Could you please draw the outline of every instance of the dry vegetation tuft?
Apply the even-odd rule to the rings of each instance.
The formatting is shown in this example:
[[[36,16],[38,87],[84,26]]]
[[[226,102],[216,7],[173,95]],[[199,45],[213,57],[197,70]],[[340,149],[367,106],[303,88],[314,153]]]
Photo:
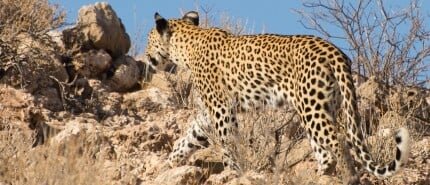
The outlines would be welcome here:
[[[21,32],[27,32],[33,35],[39,36],[44,34],[53,29],[57,28],[63,24],[65,18],[65,14],[62,10],[61,12],[56,5],[51,5],[48,0],[22,0],[18,1],[8,0],[2,0],[0,3],[0,31],[2,36],[14,36]]]
[[[43,71],[38,71],[41,65],[52,65],[54,59],[51,58],[55,45],[51,37],[46,34],[50,31],[63,25],[65,17],[65,13],[56,6],[50,4],[48,0],[24,0],[20,1],[6,0],[0,1],[0,62],[1,75],[9,76],[9,78],[3,78],[1,82],[17,87],[30,89],[35,87],[25,87],[32,83],[25,79],[37,76],[43,76],[49,81],[48,77]]]
[[[386,4],[385,0],[378,0],[374,1],[370,0],[356,1],[352,3],[340,0],[320,0],[316,1],[306,1],[303,3],[304,9],[295,11],[303,17],[302,22],[303,26],[318,33],[329,40],[336,41],[344,44],[347,48],[341,48],[353,59],[353,66],[355,71],[366,76],[376,76],[388,85],[414,85],[423,86],[429,83],[428,74],[430,70],[430,64],[427,62],[430,57],[430,31],[426,21],[430,17],[420,6],[420,0],[410,0],[408,4],[403,7],[398,8],[394,8]],[[336,35],[329,29],[334,26],[338,28]]]

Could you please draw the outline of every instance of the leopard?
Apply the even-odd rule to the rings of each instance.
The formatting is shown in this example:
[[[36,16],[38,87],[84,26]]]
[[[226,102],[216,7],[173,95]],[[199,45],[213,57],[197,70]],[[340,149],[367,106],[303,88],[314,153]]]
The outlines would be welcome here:
[[[357,184],[359,179],[350,155],[354,151],[357,160],[365,170],[378,177],[385,178],[398,172],[407,163],[410,143],[408,128],[400,127],[393,136],[396,144],[395,158],[386,164],[378,164],[372,157],[366,144],[358,110],[357,99],[351,69],[352,61],[342,50],[327,40],[311,35],[252,34],[248,35],[236,35],[224,29],[215,27],[204,28],[199,26],[199,14],[195,11],[189,11],[180,18],[165,19],[157,11],[154,16],[155,25],[149,33],[144,55],[144,62],[156,69],[161,69],[172,63],[190,70],[192,77],[191,81],[200,101],[202,112],[198,115],[203,121],[193,121],[184,135],[176,141],[167,160],[172,167],[182,165],[195,152],[210,145],[205,127],[213,128],[218,139],[226,143],[239,133],[239,122],[237,118],[237,106],[246,111],[256,107],[267,106],[281,109],[287,102],[291,104],[299,116],[300,123],[309,141],[318,163],[318,174],[324,174],[334,166],[341,165],[346,169],[346,184]],[[234,162],[227,160],[223,163],[227,166],[234,166]],[[338,116],[343,116],[343,121],[339,121]]]

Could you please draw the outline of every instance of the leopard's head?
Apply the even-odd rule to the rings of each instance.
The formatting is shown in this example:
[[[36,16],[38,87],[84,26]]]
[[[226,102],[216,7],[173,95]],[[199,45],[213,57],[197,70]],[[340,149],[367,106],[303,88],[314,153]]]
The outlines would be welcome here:
[[[155,13],[154,17],[155,23],[155,27],[149,32],[147,45],[145,51],[145,62],[149,64],[153,68],[157,70],[169,71],[174,66],[186,60],[187,60],[184,51],[179,47],[177,42],[173,43],[173,40],[177,41],[178,39],[173,37],[177,37],[175,33],[178,29],[177,27],[183,25],[187,25],[198,26],[199,22],[199,17],[197,12],[191,11],[184,15],[181,19],[172,19],[168,20],[164,18],[159,14]]]

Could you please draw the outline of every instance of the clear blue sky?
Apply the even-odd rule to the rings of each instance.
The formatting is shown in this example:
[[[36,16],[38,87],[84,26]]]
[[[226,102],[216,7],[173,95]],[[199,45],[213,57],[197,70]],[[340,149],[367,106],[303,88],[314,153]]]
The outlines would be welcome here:
[[[302,1],[298,0],[267,0],[265,1],[251,0],[242,1],[232,0],[144,0],[104,0],[110,4],[122,21],[126,28],[126,30],[133,42],[136,33],[139,33],[139,40],[142,44],[141,49],[146,43],[146,36],[150,29],[154,26],[153,17],[154,13],[159,12],[164,18],[176,18],[180,17],[182,11],[201,10],[202,7],[209,9],[215,19],[219,19],[221,14],[227,15],[236,19],[247,20],[249,29],[253,28],[254,33],[261,33],[263,26],[266,33],[293,34],[317,34],[302,27],[298,21],[301,17],[292,11],[293,8],[300,8]],[[79,9],[83,6],[93,4],[99,1],[93,0],[50,0],[51,3],[57,4],[67,12],[67,22],[72,24],[76,22]]]
[[[254,24],[255,32],[261,32],[264,23],[267,32],[289,34],[296,34],[305,32],[310,33],[301,27],[298,21],[300,16],[292,12],[292,8],[300,8],[302,1],[296,0],[270,0],[264,1],[250,0],[244,1],[218,0],[214,1],[208,0],[123,0],[105,0],[111,5],[123,22],[128,32],[132,35],[136,29],[136,25],[145,27],[144,30],[149,30],[153,25],[153,16],[155,12],[159,12],[163,16],[167,18],[172,18],[179,17],[181,10],[187,11],[202,7],[210,8],[212,14],[218,15],[224,13],[243,20],[247,19],[250,24]],[[77,17],[78,10],[84,5],[89,5],[98,1],[93,0],[51,0],[52,3],[56,3],[66,10],[68,17],[67,22],[75,22]]]

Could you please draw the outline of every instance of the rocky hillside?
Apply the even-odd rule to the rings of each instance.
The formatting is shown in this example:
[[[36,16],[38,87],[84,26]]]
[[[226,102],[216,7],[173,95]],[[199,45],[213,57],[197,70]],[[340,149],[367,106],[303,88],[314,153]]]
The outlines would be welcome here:
[[[220,164],[219,145],[212,137],[213,146],[197,153],[191,157],[187,165],[172,169],[165,162],[175,140],[179,138],[195,118],[197,110],[193,103],[193,93],[188,70],[180,69],[175,74],[151,71],[140,59],[126,55],[132,43],[120,20],[110,6],[104,2],[80,8],[77,24],[62,31],[53,31],[40,35],[25,31],[14,33],[14,37],[6,37],[3,31],[0,40],[0,185],[15,184],[212,184],[342,184],[337,175],[321,176],[316,175],[317,164],[307,140],[303,135],[296,114],[291,110],[274,111],[266,110],[240,114],[241,132],[235,157],[242,167],[241,171],[224,170]],[[360,110],[373,154],[378,161],[393,157],[392,134],[396,128],[403,124],[410,129],[413,141],[410,160],[401,173],[385,180],[377,179],[360,169],[362,184],[430,184],[430,99],[429,90],[416,87],[386,87],[374,77],[366,78],[355,74]],[[255,144],[249,147],[249,140]]]

